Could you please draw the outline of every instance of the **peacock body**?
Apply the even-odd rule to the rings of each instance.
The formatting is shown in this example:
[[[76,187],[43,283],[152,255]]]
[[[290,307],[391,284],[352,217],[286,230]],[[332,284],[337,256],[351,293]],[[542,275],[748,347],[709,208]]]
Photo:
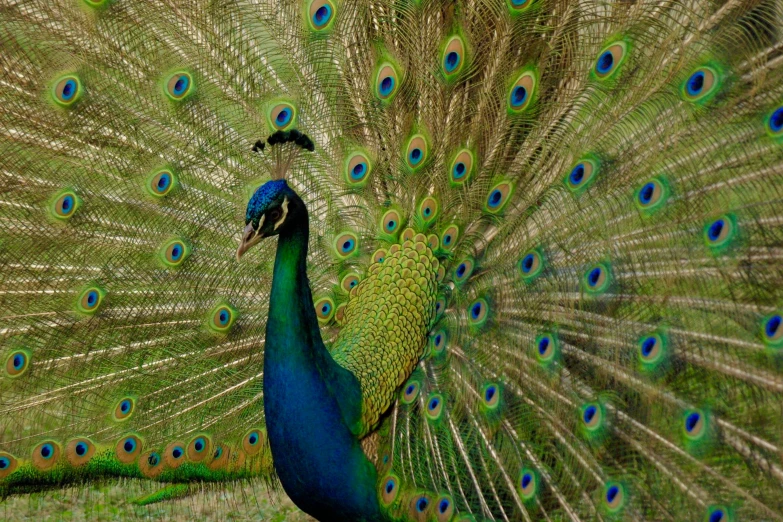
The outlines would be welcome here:
[[[320,520],[779,520],[783,518],[783,89],[783,7],[778,0],[635,2],[539,0],[281,0],[163,0],[6,0],[0,11],[0,136],[0,296],[2,300],[0,400],[0,497],[116,479],[160,482],[160,490],[132,501],[144,505],[249,481],[279,482],[298,506]]]

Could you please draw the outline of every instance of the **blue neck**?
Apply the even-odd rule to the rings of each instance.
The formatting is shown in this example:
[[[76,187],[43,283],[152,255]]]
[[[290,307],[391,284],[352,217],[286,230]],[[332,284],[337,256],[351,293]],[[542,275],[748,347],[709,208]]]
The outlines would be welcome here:
[[[276,471],[286,492],[301,509],[320,520],[381,520],[376,491],[376,471],[364,454],[356,437],[361,411],[361,394],[357,380],[352,374],[335,363],[322,342],[306,271],[308,232],[307,212],[303,210],[290,218],[280,234],[275,263],[266,334],[264,361],[264,406],[268,433]]]

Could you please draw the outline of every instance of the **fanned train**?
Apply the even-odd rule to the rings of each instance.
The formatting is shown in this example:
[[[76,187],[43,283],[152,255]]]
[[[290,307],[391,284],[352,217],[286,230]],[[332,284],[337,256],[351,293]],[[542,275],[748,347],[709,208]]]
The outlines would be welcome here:
[[[0,498],[119,479],[158,482],[159,490],[127,501],[146,505],[257,481],[281,485],[297,505],[320,520],[515,521],[601,520],[748,521],[783,520],[783,6],[779,0],[568,1],[564,0],[4,0],[0,16]]]

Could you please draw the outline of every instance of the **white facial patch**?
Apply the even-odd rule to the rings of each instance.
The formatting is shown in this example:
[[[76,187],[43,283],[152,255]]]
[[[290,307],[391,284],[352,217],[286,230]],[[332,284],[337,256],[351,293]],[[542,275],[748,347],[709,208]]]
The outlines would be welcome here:
[[[287,216],[288,210],[288,205],[289,201],[287,197],[287,195],[284,199],[284,201],[281,206],[282,210],[282,214],[280,218],[274,225],[274,230],[277,230],[279,226],[281,226],[285,220]]]

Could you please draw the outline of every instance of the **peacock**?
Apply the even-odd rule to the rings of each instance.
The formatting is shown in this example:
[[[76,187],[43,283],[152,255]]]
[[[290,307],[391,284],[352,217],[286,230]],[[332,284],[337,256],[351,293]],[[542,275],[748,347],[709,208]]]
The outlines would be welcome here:
[[[156,484],[152,492],[126,500],[143,506],[249,483],[281,487],[299,508],[321,521],[783,520],[783,4],[777,0],[3,0],[0,10],[0,364],[0,498],[119,480]]]

